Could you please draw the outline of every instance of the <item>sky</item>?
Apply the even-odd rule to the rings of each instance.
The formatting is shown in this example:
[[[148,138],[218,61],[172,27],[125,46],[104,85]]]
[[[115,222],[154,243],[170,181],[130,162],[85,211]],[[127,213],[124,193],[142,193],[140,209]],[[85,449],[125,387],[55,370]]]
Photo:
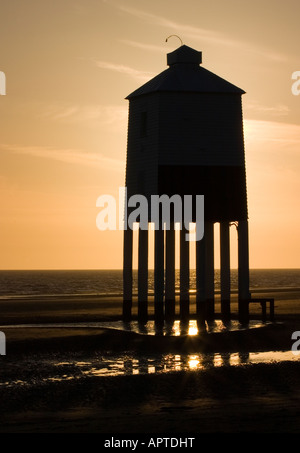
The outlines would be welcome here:
[[[118,197],[119,187],[124,186],[127,135],[128,103],[126,96],[166,68],[166,54],[181,45],[177,38],[165,39],[172,34],[179,35],[185,44],[202,52],[203,66],[244,90],[243,103],[248,198],[251,268],[300,268],[300,212],[299,205],[300,183],[300,97],[292,93],[292,74],[300,69],[299,46],[299,27],[300,5],[299,0],[251,0],[184,0],[122,0],[0,0],[0,70],[6,75],[6,95],[0,96],[0,269],[122,269],[122,231],[99,231],[96,226],[96,217],[99,211],[95,201],[104,193]],[[232,266],[236,268],[236,233],[232,231]],[[216,267],[218,263],[218,247],[216,243]]]

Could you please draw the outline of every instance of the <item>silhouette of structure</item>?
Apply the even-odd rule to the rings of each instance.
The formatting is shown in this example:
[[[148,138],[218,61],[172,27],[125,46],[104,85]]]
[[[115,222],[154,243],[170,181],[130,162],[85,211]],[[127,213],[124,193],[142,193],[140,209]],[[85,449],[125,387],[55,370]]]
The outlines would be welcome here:
[[[214,223],[220,222],[221,310],[223,319],[230,319],[230,224],[234,223],[238,231],[238,291],[240,320],[247,321],[249,314],[249,298],[248,216],[247,207],[246,178],[243,131],[242,98],[244,91],[202,67],[202,53],[183,45],[167,55],[167,69],[129,95],[129,116],[126,173],[126,185],[129,197],[135,194],[143,194],[149,201],[152,194],[163,195],[204,195],[204,238],[196,243],[196,292],[197,320],[201,323],[214,318]],[[169,230],[159,229],[155,231],[154,260],[154,306],[156,322],[172,321],[175,316],[175,238],[174,223]],[[148,231],[140,228],[138,243],[138,318],[142,323],[148,320]],[[186,230],[182,228],[180,235],[180,320],[189,319],[189,243],[185,239]],[[132,259],[133,231],[128,228],[124,233],[124,289],[123,320],[130,320],[132,308]]]

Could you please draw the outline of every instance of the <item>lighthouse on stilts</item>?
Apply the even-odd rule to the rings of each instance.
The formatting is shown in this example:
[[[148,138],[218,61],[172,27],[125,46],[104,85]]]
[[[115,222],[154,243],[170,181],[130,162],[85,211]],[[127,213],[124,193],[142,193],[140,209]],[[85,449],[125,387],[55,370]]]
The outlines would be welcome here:
[[[215,318],[214,257],[214,223],[220,223],[221,308],[222,319],[227,320],[231,319],[230,296],[230,225],[235,223],[238,233],[238,287],[239,319],[247,323],[249,315],[249,274],[248,217],[242,107],[242,95],[246,92],[202,67],[202,53],[183,45],[167,55],[168,68],[128,96],[129,106],[128,138],[126,168],[126,185],[128,197],[141,193],[148,201],[150,223],[151,195],[180,196],[183,201],[185,195],[192,195],[193,201],[197,195],[204,195],[204,236],[195,242],[196,270],[196,317],[200,324]],[[154,316],[157,323],[175,320],[175,217],[172,213],[169,228],[165,228],[161,212],[161,221],[154,234]],[[148,321],[148,272],[149,236],[147,226],[140,224],[138,242],[138,319],[142,324]],[[189,319],[189,282],[190,278],[189,257],[190,251],[186,228],[183,223],[180,233],[180,279],[179,312],[180,319],[185,320]],[[124,282],[123,319],[129,321],[132,313],[133,230],[128,227],[124,231],[124,260],[123,274]],[[196,222],[194,209],[192,221]],[[183,202],[182,213],[185,207]]]

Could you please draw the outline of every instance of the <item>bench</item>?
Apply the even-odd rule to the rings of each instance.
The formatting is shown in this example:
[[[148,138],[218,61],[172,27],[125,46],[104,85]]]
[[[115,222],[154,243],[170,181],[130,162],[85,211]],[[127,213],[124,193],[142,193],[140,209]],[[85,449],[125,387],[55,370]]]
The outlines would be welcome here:
[[[260,304],[262,308],[262,320],[263,322],[267,321],[267,303],[269,303],[269,319],[270,321],[274,321],[275,317],[274,308],[274,299],[272,298],[252,298],[249,300],[249,304],[252,303],[260,303]]]

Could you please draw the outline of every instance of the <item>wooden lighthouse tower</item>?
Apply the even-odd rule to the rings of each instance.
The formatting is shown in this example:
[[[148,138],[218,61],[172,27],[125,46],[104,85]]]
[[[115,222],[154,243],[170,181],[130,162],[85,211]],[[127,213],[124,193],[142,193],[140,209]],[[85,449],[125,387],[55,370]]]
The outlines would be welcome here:
[[[129,113],[126,176],[127,195],[142,194],[150,201],[151,195],[194,195],[204,195],[204,238],[196,243],[196,293],[197,319],[201,323],[214,318],[214,223],[220,223],[221,283],[221,310],[223,319],[230,319],[230,255],[229,232],[230,224],[235,223],[238,231],[239,317],[245,321],[248,317],[249,284],[248,221],[242,107],[241,97],[244,91],[202,67],[202,53],[183,45],[167,55],[167,69],[129,95]],[[163,224],[155,231],[154,260],[154,297],[155,319],[158,323],[175,318],[175,238],[174,225],[164,232]],[[148,230],[140,227],[138,245],[138,316],[141,323],[148,320]],[[186,240],[186,230],[182,228],[180,234],[180,319],[189,318],[189,244]],[[123,314],[125,320],[131,320],[132,296],[132,257],[133,231],[128,227],[124,232],[124,291]]]

